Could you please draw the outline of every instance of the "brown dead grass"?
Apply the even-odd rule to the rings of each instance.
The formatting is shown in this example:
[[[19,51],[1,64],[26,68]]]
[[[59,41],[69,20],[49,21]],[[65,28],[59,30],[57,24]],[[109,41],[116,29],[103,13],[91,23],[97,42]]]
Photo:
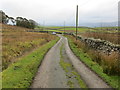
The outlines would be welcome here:
[[[19,27],[15,26],[7,25],[2,24],[2,47],[3,48],[2,52],[3,50],[2,55],[2,68],[5,69],[12,63],[14,62],[14,59],[18,57],[23,55],[26,52],[28,52],[37,47],[47,43],[48,42],[55,39],[57,37],[46,33],[42,33],[30,32],[25,32],[29,30],[29,29]]]
[[[100,32],[87,32],[79,34],[82,35],[82,36],[92,38],[92,37],[96,39],[106,40],[111,42],[115,44],[120,44],[120,39],[119,41],[120,35],[120,33],[114,33]]]
[[[116,52],[111,52],[111,54],[109,55],[103,52],[104,51],[99,51],[91,48],[84,43],[79,40],[75,41],[77,40],[72,36],[69,36],[72,40],[75,45],[76,45],[78,49],[83,51],[83,52],[88,54],[91,59],[95,62],[96,62],[100,65],[102,66],[104,72],[110,75],[112,75],[117,74],[117,76],[119,71],[120,73],[120,69],[118,65],[119,65],[119,61],[120,53]]]

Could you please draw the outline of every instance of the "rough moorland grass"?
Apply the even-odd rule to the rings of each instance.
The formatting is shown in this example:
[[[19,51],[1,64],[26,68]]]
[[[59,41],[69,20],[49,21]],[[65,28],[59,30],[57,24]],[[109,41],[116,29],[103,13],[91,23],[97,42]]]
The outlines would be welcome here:
[[[2,72],[2,87],[5,88],[29,88],[30,84],[31,84],[32,80],[35,75],[42,60],[45,54],[58,40],[58,38],[55,40],[51,41],[48,43],[40,47],[36,50],[34,51],[30,54],[21,58],[20,59],[18,62],[11,64],[11,66],[10,66],[5,70]]]
[[[102,32],[90,32],[80,33],[80,35],[84,36],[82,37],[93,38],[98,39],[105,40],[109,41],[115,44],[120,44],[120,43],[119,39],[120,35],[118,32],[114,33],[105,32],[107,33],[100,31]]]
[[[26,32],[30,30],[29,29],[15,26],[10,25],[6,25],[2,24],[2,68],[3,70],[7,68],[11,63],[16,62],[18,57],[20,57],[26,53],[27,52],[29,52],[36,48],[45,44],[50,41],[55,39],[56,37],[57,36],[46,33],[30,32]]]
[[[119,85],[120,77],[118,76],[110,76],[104,73],[103,72],[103,68],[97,63],[93,61],[92,60],[87,53],[85,53],[73,43],[72,39],[68,37],[70,47],[77,57],[81,59],[84,63],[94,71],[101,77],[109,84],[114,88],[119,88],[120,89]]]
[[[87,88],[86,84],[85,83],[81,78],[81,77],[77,72],[77,70],[76,72],[74,68],[73,68],[71,63],[64,61],[62,53],[63,48],[63,44],[60,49],[60,53],[61,57],[60,62],[59,62],[61,66],[66,73],[66,75],[68,79],[67,84],[70,88],[76,88],[74,86],[75,82],[74,84],[74,79],[77,81],[76,84],[77,82],[80,87],[81,88]],[[72,79],[69,80],[70,76]]]

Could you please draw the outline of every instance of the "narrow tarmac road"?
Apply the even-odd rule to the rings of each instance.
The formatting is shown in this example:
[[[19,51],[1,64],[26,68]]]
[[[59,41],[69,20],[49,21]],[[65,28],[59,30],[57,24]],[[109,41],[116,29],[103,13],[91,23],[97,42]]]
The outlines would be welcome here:
[[[48,52],[44,58],[42,63],[38,70],[37,75],[35,77],[31,86],[31,88],[69,88],[69,85],[67,84],[68,80],[66,76],[66,74],[62,67],[60,65],[61,55],[60,50],[61,46],[65,47],[62,49],[64,49],[62,55],[66,57],[65,58],[69,60],[73,66],[79,74],[86,84],[88,88],[110,88],[106,83],[93,72],[82,63],[73,53],[69,47],[67,38],[63,37],[65,36],[57,35],[61,38],[60,39]],[[73,88],[77,88],[79,87],[75,87]],[[74,85],[77,86],[79,85]]]

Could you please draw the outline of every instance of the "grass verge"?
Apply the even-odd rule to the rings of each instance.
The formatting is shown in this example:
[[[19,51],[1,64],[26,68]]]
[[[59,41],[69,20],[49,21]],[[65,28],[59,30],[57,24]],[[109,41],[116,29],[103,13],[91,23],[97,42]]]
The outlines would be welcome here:
[[[59,38],[55,39],[57,40],[53,40],[44,45],[40,47],[36,50],[34,51],[30,54],[21,58],[20,59],[19,61],[10,65],[7,69],[2,72],[2,87],[5,88],[29,88],[33,78],[35,75],[42,60],[47,51],[57,42]]]
[[[120,89],[119,85],[120,77],[119,76],[115,76],[111,75],[111,76],[106,74],[103,72],[103,68],[97,63],[93,61],[92,60],[87,53],[85,53],[73,43],[73,41],[68,35],[67,38],[68,38],[70,47],[74,53],[78,58],[81,58],[79,59],[83,62],[90,68],[95,72],[101,77],[111,86],[114,88],[116,88]]]
[[[62,53],[63,48],[63,44],[60,49],[60,55],[61,57],[60,62],[59,62],[64,71],[65,71],[67,78],[68,82],[67,80],[67,85],[71,88],[77,88],[75,87],[77,83],[80,88],[87,88],[86,84],[85,83],[81,78],[79,74],[77,72],[73,67],[71,63],[69,61],[65,61]]]

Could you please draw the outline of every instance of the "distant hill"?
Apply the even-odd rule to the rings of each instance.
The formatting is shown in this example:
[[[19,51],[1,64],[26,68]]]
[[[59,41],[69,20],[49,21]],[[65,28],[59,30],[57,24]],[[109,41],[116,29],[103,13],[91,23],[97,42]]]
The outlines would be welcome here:
[[[105,27],[114,27],[118,26],[118,21],[114,22],[107,22],[93,23],[85,23],[79,22],[79,26],[82,27],[80,26],[87,27],[102,27],[100,26]],[[68,26],[75,27],[76,26],[74,22],[74,25],[73,22],[71,22],[68,24],[65,25]],[[64,26],[60,24],[55,23],[57,24],[49,25],[47,26]],[[120,27],[120,23],[119,21],[119,25]]]
[[[83,26],[92,27],[102,27],[100,26],[105,27],[113,27],[118,26],[118,22],[117,21],[115,22],[107,22],[95,23],[80,23],[79,26]],[[119,24],[120,24],[120,23],[119,22]]]

